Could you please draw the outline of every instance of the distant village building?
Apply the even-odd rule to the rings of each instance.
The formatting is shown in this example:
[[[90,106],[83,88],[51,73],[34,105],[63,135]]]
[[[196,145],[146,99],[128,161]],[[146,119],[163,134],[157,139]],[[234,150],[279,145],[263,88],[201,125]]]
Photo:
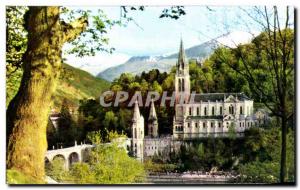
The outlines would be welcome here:
[[[155,108],[153,100],[151,101],[150,112],[148,120],[148,136],[144,137],[144,119],[139,110],[138,101],[135,102],[132,124],[132,145],[133,155],[138,159],[143,161],[145,157],[149,157],[160,154],[167,155],[172,151],[178,151],[180,147],[185,141],[209,136],[216,137],[223,137],[227,135],[231,128],[235,131],[237,135],[242,134],[248,128],[264,124],[267,119],[267,113],[262,110],[258,110],[255,114],[253,108],[253,100],[249,98],[243,93],[201,93],[194,96],[194,102],[190,102],[191,95],[190,88],[190,84],[189,65],[186,59],[182,40],[181,40],[177,64],[176,64],[175,87],[175,95],[176,99],[175,110],[175,114],[173,122],[173,135],[159,137],[158,130],[159,125],[157,119]]]

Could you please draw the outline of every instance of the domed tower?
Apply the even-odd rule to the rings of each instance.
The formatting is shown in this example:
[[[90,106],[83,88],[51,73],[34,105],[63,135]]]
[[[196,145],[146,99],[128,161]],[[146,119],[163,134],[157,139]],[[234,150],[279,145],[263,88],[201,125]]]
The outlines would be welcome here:
[[[139,107],[137,100],[136,99],[134,107],[134,111],[132,121],[132,148],[134,156],[139,160],[143,161],[144,147],[144,119],[142,115],[140,114]]]
[[[149,116],[148,121],[148,136],[150,137],[157,138],[158,136],[158,124],[156,112],[153,99],[151,99],[151,103]]]

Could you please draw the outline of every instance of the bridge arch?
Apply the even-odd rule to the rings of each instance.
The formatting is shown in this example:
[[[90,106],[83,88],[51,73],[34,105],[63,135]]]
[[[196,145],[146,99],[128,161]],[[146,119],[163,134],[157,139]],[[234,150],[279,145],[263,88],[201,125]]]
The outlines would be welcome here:
[[[74,152],[70,153],[68,157],[69,165],[70,166],[74,163],[81,161],[80,160],[80,154],[77,152]]]
[[[67,170],[68,170],[69,166],[68,161],[65,156],[66,155],[60,154],[58,154],[54,156],[52,160],[52,161],[58,159],[62,160],[64,164],[64,169]]]

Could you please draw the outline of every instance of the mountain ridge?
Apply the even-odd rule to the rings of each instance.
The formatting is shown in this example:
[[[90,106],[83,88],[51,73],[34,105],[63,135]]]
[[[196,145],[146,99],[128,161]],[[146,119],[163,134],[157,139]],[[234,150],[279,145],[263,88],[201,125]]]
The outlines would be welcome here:
[[[147,56],[149,55],[141,56],[133,56],[126,61],[126,62],[122,64],[117,66],[111,67],[97,74],[97,77],[99,77],[109,81],[112,81],[123,73],[125,72],[130,73],[135,75],[140,74],[144,71],[149,71],[153,69],[157,69],[163,72],[169,72],[172,67],[176,64],[178,53],[174,53],[167,55]],[[221,46],[233,47],[237,45],[237,44],[249,42],[254,36],[250,35],[249,33],[243,32],[230,32],[232,33],[227,33],[220,36],[216,38],[194,46],[185,49],[185,53],[188,59],[196,59],[201,60],[205,59],[212,54],[215,49]]]

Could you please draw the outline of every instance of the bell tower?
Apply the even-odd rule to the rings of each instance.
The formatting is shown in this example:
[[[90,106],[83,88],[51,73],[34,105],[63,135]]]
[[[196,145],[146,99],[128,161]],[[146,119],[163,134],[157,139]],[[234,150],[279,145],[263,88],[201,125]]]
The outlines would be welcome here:
[[[149,116],[148,121],[148,136],[155,138],[159,137],[158,136],[158,124],[156,112],[154,102],[152,98],[151,100],[151,104]]]
[[[174,138],[181,138],[184,133],[184,123],[186,112],[185,106],[182,104],[185,104],[189,102],[190,94],[190,84],[189,65],[185,55],[185,52],[182,39],[181,38],[180,45],[178,56],[178,60],[176,64],[175,84],[175,95],[176,99],[175,108],[175,115],[173,121],[173,134]]]
[[[136,99],[134,107],[134,111],[132,121],[132,146],[133,154],[138,160],[143,161],[144,153],[144,119],[142,115],[140,114],[139,107],[137,100]]]
[[[188,101],[190,94],[190,84],[189,65],[185,55],[185,51],[183,46],[183,42],[181,38],[180,45],[178,56],[178,60],[176,64],[175,86],[176,102],[176,103],[180,102],[180,98],[182,98],[186,101],[184,102]]]

